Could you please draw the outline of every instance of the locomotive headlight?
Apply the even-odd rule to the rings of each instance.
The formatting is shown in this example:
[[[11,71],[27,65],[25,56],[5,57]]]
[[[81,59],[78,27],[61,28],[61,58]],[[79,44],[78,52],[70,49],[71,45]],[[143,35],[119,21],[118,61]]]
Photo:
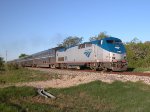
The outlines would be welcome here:
[[[112,57],[112,59],[115,59],[115,57]]]
[[[126,59],[126,54],[124,54],[124,59]]]

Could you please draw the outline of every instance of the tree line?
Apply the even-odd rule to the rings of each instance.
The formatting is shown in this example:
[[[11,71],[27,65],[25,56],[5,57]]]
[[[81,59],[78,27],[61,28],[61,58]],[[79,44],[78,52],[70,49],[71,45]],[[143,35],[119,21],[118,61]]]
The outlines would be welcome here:
[[[66,39],[64,39],[62,43],[58,44],[58,47],[68,47],[81,44],[83,40],[83,37],[71,36],[67,37]],[[98,35],[90,37],[89,40],[90,41],[99,40],[103,38],[110,37],[110,36],[105,33],[107,32],[100,32]]]

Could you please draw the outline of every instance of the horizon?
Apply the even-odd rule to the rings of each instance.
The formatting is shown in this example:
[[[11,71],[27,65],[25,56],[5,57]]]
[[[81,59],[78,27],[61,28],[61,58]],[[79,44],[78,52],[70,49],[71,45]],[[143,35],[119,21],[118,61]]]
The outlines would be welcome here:
[[[38,0],[32,0],[28,1],[24,0],[20,1],[21,0],[0,0],[0,39],[1,37],[0,46],[0,56],[6,59],[6,52],[7,50],[8,60],[12,60],[18,58],[19,55],[23,53],[28,54],[33,54],[56,46],[63,41],[66,37],[71,36],[84,37],[83,42],[88,41],[90,37],[97,35],[101,32],[107,32],[107,34],[120,39],[124,42],[129,42],[136,37],[142,42],[149,41],[150,33],[148,29],[150,25],[149,21],[150,19],[150,15],[149,10],[150,0],[128,0],[124,1],[116,0],[110,1],[112,0],[60,0],[62,1],[56,0],[44,0],[46,1]]]

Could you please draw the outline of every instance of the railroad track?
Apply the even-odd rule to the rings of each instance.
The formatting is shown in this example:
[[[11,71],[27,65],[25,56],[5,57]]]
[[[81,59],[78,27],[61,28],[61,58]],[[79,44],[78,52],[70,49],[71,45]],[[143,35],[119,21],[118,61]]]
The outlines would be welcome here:
[[[112,74],[116,74],[125,75],[129,75],[142,76],[146,76],[150,77],[150,73],[136,72],[127,71],[123,72],[119,72],[107,71],[96,71],[88,69],[84,69],[80,70],[76,69],[57,69],[60,70],[73,71],[87,72],[97,73],[101,73],[104,72],[102,73]],[[51,69],[49,68],[44,68],[45,69]],[[43,68],[42,68],[42,69],[43,69]]]
[[[150,78],[150,73],[136,72],[130,72],[128,71],[124,72],[120,72],[106,71],[100,71],[86,70],[82,70],[84,73],[84,71],[89,72],[97,72],[95,73],[103,72],[109,74],[117,74],[126,75],[130,75],[143,76],[149,76]]]
[[[50,86],[59,87],[65,87],[74,86],[85,83],[90,83],[88,82],[99,80],[103,82],[110,83],[111,83],[117,80],[120,81],[124,82],[128,81],[135,82],[140,81],[145,83],[146,84],[150,85],[150,73],[132,72],[127,71],[125,72],[116,72],[108,71],[110,72],[99,71],[95,71],[88,69],[79,70],[75,69],[59,69],[41,68],[30,68],[30,69],[42,71],[44,72],[58,74],[61,78],[55,80],[57,81],[50,80],[49,84],[46,83],[45,86],[42,82],[42,86],[45,87],[52,87]],[[56,81],[56,85],[55,83]]]
[[[146,76],[150,77],[150,73],[137,72],[130,72],[126,71],[128,72],[111,72],[109,73],[116,74],[127,75],[131,75],[142,76]]]

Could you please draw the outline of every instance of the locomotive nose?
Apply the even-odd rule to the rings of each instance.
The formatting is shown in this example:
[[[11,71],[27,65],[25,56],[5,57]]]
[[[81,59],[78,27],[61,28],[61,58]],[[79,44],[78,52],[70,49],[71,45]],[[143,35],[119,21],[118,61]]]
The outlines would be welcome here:
[[[116,60],[114,61],[120,61],[125,60],[126,56],[126,54],[122,54],[110,53],[110,60],[112,61]]]

